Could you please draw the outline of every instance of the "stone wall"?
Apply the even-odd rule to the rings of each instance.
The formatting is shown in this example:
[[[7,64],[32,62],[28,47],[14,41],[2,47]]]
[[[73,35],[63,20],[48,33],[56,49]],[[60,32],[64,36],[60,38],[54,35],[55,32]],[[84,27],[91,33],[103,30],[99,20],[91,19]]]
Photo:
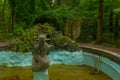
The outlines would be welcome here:
[[[64,28],[64,33],[67,37],[68,36],[74,40],[75,40],[80,37],[81,29],[81,25],[80,20],[70,20],[66,21]]]

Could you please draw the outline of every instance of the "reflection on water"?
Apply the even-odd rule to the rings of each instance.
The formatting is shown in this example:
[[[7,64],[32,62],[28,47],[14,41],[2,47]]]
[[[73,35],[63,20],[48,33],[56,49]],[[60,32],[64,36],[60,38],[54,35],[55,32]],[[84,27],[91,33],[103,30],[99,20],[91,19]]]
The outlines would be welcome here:
[[[51,67],[50,65],[49,72],[49,80],[112,80],[112,79],[103,73],[102,72],[98,73],[93,73],[97,71],[94,70],[94,72],[92,68],[88,66],[84,66],[70,65],[52,65]]]
[[[0,80],[33,80],[33,74],[31,68],[32,67],[23,67],[25,68],[21,67],[10,67],[0,66]]]

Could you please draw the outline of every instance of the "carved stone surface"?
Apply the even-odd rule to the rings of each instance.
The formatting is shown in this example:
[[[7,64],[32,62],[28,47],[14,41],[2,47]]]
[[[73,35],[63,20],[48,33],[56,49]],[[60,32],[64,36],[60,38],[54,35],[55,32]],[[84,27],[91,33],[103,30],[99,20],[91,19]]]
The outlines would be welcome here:
[[[44,71],[49,67],[50,61],[47,55],[49,54],[50,49],[51,45],[47,44],[46,41],[46,35],[40,34],[42,35],[39,35],[38,39],[35,43],[32,50],[33,59],[32,62],[32,69],[35,73],[36,72]]]
[[[74,40],[78,39],[80,37],[81,31],[81,21],[79,20],[70,20],[66,21],[64,28],[64,31],[65,35],[73,39]]]

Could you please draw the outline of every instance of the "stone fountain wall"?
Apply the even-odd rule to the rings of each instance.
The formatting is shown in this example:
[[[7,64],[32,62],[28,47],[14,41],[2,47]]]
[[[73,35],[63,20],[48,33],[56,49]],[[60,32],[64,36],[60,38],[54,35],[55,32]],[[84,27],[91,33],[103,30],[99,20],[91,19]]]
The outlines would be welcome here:
[[[73,39],[74,40],[78,39],[80,37],[81,31],[81,21],[79,20],[70,20],[66,21],[64,28],[64,34],[69,37]]]

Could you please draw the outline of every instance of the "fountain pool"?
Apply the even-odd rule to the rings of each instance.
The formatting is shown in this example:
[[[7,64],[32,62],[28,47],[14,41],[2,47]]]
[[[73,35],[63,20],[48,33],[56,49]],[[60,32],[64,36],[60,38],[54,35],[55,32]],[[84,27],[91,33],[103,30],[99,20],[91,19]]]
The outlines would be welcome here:
[[[104,80],[105,77],[105,80],[119,80],[120,78],[120,66],[114,62],[107,58],[86,52],[80,51],[72,52],[66,51],[62,50],[64,51],[51,51],[49,55],[49,57],[51,61],[50,65],[51,65],[48,71],[49,71],[49,79],[51,80],[69,80],[65,78],[67,76],[72,80],[78,80],[77,77],[75,78],[74,76],[79,76],[83,76],[84,75],[84,79],[85,77],[86,75],[88,77],[93,76],[90,78],[86,80],[94,80],[93,78],[95,78],[95,80],[100,80]],[[26,76],[31,80],[34,76],[32,72],[30,67],[27,66],[31,66],[32,59],[32,55],[31,52],[27,53],[21,53],[9,52],[1,51],[0,54],[0,74],[3,74],[1,75],[0,76],[0,80],[4,80],[4,78],[6,78],[5,80],[11,80],[8,78],[15,77],[20,79],[11,79],[14,80],[26,80]],[[55,76],[57,73],[60,78],[58,79],[57,77],[54,79],[52,77],[53,73],[56,73]],[[65,75],[64,77],[61,77],[59,76],[63,74],[59,72],[63,70],[65,71],[63,71]],[[12,68],[4,67],[2,66],[8,66]],[[70,75],[73,75],[73,78],[72,76]],[[5,72],[6,69],[6,74]],[[96,72],[98,71],[99,73]],[[24,77],[25,79],[22,78]],[[71,79],[74,78],[76,79]],[[99,76],[101,77],[98,77]]]

